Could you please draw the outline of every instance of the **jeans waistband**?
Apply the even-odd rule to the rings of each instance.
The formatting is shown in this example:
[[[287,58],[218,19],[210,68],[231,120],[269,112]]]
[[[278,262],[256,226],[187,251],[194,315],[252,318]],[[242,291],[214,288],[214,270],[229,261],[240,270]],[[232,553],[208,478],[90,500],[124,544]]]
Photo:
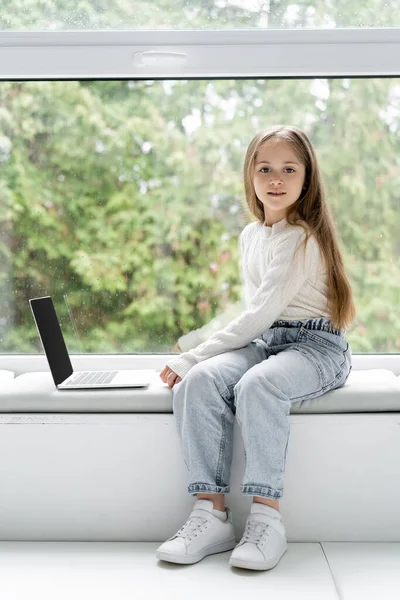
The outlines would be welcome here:
[[[275,321],[270,328],[281,327],[294,327],[298,328],[302,327],[306,329],[326,331],[330,333],[344,337],[347,330],[343,329],[334,328],[331,324],[330,320],[326,318],[314,318],[304,321],[300,321],[292,320],[288,321],[282,320]]]

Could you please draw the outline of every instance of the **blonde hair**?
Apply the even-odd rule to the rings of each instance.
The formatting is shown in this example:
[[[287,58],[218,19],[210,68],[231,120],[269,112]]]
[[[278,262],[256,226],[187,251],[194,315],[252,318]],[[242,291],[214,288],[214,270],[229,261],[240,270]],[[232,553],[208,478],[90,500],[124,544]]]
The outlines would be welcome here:
[[[351,286],[345,270],[335,225],[330,209],[326,201],[324,187],[321,174],[313,146],[305,133],[297,127],[280,125],[270,127],[257,133],[250,143],[246,153],[244,164],[244,183],[246,203],[251,213],[264,225],[266,219],[262,202],[257,198],[253,182],[255,160],[261,145],[268,140],[272,138],[289,144],[305,167],[305,178],[302,191],[296,202],[288,208],[286,219],[289,225],[300,225],[306,232],[304,252],[310,235],[314,235],[324,259],[327,272],[327,286],[328,308],[333,326],[340,329],[346,329],[355,321],[356,311]]]

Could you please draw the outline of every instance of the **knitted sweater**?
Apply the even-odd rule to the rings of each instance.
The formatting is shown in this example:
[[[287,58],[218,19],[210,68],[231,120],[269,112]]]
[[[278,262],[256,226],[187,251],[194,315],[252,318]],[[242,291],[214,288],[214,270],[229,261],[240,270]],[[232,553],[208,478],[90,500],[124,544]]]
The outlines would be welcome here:
[[[301,247],[294,258],[295,249],[305,240],[305,233],[302,227],[289,225],[285,218],[271,226],[266,226],[257,221],[247,225],[240,234],[239,244],[244,300],[241,313],[224,327],[194,348],[169,360],[166,365],[183,379],[190,369],[198,363],[219,354],[243,347],[258,338],[277,320],[304,320],[320,317],[331,317],[327,311],[327,289],[325,268],[316,239],[312,236],[308,239],[306,253]],[[239,308],[239,302],[234,307]]]

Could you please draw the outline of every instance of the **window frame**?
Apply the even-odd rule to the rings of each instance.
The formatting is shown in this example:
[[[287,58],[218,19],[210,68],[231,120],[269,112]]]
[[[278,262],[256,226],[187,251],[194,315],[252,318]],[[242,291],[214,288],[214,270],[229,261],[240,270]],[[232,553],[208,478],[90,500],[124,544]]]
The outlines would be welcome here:
[[[15,81],[21,80],[152,79],[280,78],[395,77],[400,75],[400,62],[396,59],[400,54],[400,28],[348,28],[323,30],[257,30],[157,31],[17,32],[0,32],[0,80]],[[47,364],[43,355],[18,354],[0,354],[2,369],[15,367],[30,371],[43,370]],[[400,354],[361,354],[353,355],[358,368],[374,368],[377,359],[382,368],[390,368],[400,373],[398,361]],[[97,369],[99,356],[121,368],[121,354],[111,355],[89,354],[74,358],[81,368],[92,368],[95,360]],[[152,358],[162,362],[167,355],[147,354],[135,354],[140,369],[148,366],[142,362]],[[143,52],[158,52],[159,63],[155,54],[147,54],[148,61],[141,65]]]
[[[400,62],[396,57],[400,56],[400,28],[348,28],[319,30],[229,30],[141,31],[33,32],[0,32],[0,80],[114,79],[119,78],[145,79],[152,78],[228,78],[275,77],[295,78],[306,77],[363,77],[367,76],[390,77],[400,75]]]

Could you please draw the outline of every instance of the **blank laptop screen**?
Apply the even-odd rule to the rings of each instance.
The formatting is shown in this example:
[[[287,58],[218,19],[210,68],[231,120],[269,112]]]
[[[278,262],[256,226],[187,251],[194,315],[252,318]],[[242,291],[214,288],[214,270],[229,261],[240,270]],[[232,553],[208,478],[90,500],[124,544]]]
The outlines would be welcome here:
[[[56,385],[61,383],[74,372],[73,371],[66,346],[51,297],[42,297],[44,298],[30,299],[30,303],[45,353],[47,357],[54,381]]]

